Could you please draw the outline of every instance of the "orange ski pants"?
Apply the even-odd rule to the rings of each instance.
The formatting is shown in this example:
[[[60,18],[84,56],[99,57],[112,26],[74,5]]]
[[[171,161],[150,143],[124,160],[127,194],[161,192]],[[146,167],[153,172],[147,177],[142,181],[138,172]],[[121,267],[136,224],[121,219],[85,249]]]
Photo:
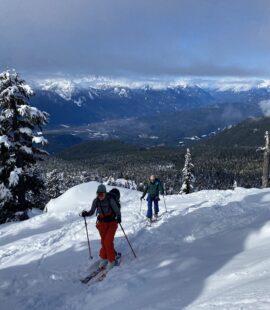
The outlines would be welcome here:
[[[114,238],[118,225],[116,221],[105,223],[107,222],[98,222],[96,226],[98,230],[101,237],[101,243],[100,256],[102,259],[106,259],[110,262],[111,262],[115,261],[116,253],[115,255],[114,242]]]

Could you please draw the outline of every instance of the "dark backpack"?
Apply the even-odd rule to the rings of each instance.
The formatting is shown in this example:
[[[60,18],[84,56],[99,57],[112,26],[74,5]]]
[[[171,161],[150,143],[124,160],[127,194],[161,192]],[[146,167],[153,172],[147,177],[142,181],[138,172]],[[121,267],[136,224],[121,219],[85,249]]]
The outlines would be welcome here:
[[[116,203],[119,209],[121,209],[120,200],[120,191],[116,188],[114,188],[107,193],[108,198],[110,198],[114,199],[114,200]]]
[[[154,184],[158,186],[161,185],[161,181],[157,178],[156,177],[155,182]]]

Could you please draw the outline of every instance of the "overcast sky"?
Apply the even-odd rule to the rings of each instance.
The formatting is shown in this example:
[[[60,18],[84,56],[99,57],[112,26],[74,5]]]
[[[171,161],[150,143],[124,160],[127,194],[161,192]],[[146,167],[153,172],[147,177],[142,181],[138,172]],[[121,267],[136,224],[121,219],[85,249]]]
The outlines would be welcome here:
[[[109,76],[140,77],[210,76],[217,77],[225,76],[246,77],[270,77],[270,0],[0,0],[0,69],[13,68],[27,75],[80,74],[92,74]]]

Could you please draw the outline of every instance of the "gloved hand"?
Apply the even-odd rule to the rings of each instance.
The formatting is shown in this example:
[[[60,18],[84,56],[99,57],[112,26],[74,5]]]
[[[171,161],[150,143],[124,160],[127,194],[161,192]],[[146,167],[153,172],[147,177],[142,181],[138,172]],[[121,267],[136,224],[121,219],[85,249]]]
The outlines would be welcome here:
[[[82,217],[85,217],[89,216],[89,212],[84,210],[83,210],[81,214]]]
[[[121,224],[121,216],[118,216],[117,219],[117,223],[120,224]]]
[[[141,202],[144,198],[142,195],[140,198]]]

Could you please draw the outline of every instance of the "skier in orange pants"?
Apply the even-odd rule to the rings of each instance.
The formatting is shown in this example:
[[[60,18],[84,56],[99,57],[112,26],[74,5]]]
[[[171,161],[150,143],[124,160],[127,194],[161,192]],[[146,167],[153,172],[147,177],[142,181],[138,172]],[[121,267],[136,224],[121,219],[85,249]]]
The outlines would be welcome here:
[[[116,252],[114,248],[114,237],[119,224],[121,223],[121,219],[120,204],[116,200],[112,194],[106,192],[106,187],[102,184],[98,186],[97,192],[97,196],[94,200],[91,207],[90,211],[83,211],[82,214],[83,217],[88,216],[92,216],[97,211],[97,222],[96,226],[98,230],[101,237],[100,262],[99,267],[104,269],[107,265],[107,270],[108,270],[114,267],[116,263]],[[116,189],[118,192],[120,198],[120,192]]]

